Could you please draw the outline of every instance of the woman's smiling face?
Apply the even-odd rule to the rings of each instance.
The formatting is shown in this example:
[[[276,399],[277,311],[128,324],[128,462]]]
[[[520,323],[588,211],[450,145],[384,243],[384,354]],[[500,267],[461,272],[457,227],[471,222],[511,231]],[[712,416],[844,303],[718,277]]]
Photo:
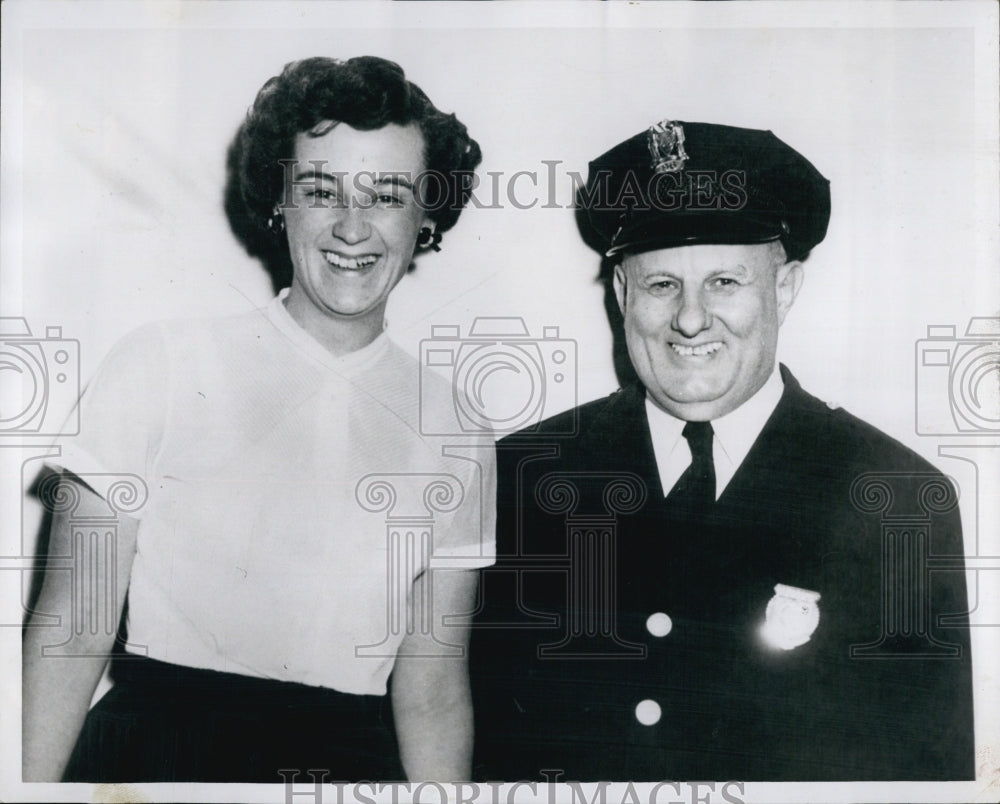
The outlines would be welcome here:
[[[317,334],[327,331],[331,318],[345,323],[355,321],[380,333],[387,298],[411,263],[420,227],[432,226],[416,196],[413,184],[424,170],[424,141],[417,125],[391,125],[364,132],[341,122],[319,137],[303,132],[295,140],[295,160],[286,165],[286,190],[284,203],[279,205],[285,223],[294,276],[287,301],[288,310],[304,329]]]

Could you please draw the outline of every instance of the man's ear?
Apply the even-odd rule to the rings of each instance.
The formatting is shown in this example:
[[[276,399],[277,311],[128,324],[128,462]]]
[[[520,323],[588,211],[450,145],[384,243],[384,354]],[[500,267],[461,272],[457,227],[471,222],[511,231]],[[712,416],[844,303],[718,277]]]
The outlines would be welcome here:
[[[627,291],[626,273],[621,262],[614,267],[613,280],[613,286],[619,308],[623,316],[625,315]]]
[[[791,308],[797,296],[803,280],[803,265],[799,260],[793,260],[778,266],[776,270],[776,288],[778,321],[780,325]]]

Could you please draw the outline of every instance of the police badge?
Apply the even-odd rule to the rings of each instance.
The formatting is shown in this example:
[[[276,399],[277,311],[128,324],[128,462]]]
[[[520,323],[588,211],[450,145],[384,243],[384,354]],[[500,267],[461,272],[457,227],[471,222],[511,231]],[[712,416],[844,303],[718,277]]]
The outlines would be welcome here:
[[[774,586],[775,594],[768,603],[765,615],[765,621],[760,634],[769,645],[785,650],[790,650],[806,643],[818,626],[820,615],[817,603],[821,595],[817,592],[778,583]]]
[[[650,126],[647,133],[647,145],[652,158],[651,167],[655,174],[677,172],[683,169],[684,164],[689,158],[684,148],[685,138],[683,128],[678,122],[663,120]]]

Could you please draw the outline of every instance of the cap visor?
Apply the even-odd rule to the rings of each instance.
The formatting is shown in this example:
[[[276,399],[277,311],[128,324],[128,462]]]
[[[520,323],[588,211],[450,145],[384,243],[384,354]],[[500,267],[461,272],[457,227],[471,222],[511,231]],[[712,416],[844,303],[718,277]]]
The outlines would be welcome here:
[[[637,221],[620,232],[606,253],[608,257],[625,252],[636,253],[663,248],[701,244],[748,244],[763,243],[778,240],[784,233],[780,221],[773,219],[766,220],[748,215],[744,212],[714,210],[701,213],[681,213],[659,214]]]

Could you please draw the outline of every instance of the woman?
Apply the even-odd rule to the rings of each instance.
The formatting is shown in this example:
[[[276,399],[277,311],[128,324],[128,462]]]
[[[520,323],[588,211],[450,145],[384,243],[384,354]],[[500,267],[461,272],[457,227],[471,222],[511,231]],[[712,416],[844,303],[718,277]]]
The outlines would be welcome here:
[[[492,444],[485,438],[457,439],[421,435],[445,432],[454,401],[449,384],[426,374],[383,334],[386,301],[419,249],[434,248],[460,215],[480,150],[454,115],[445,115],[391,62],[365,56],[344,62],[319,57],[291,64],[262,88],[231,149],[227,213],[250,252],[262,258],[275,277],[290,267],[291,284],[265,309],[220,320],[161,323],[142,327],[114,348],[80,402],[81,435],[63,442],[49,550],[51,556],[74,555],[86,572],[47,571],[24,641],[24,776],[25,780],[281,782],[295,772],[326,771],[325,780],[468,778],[471,752],[471,711],[465,661],[466,628],[441,626],[443,615],[472,610],[476,568],[492,562]],[[121,513],[114,549],[89,553],[73,541],[73,521],[108,516],[109,508]],[[88,705],[115,641],[114,629],[82,627],[103,617],[117,623],[128,594],[127,642],[111,666],[115,685],[88,713]],[[115,495],[125,482],[137,496],[124,507]],[[60,628],[41,628],[47,615],[60,614]]]

